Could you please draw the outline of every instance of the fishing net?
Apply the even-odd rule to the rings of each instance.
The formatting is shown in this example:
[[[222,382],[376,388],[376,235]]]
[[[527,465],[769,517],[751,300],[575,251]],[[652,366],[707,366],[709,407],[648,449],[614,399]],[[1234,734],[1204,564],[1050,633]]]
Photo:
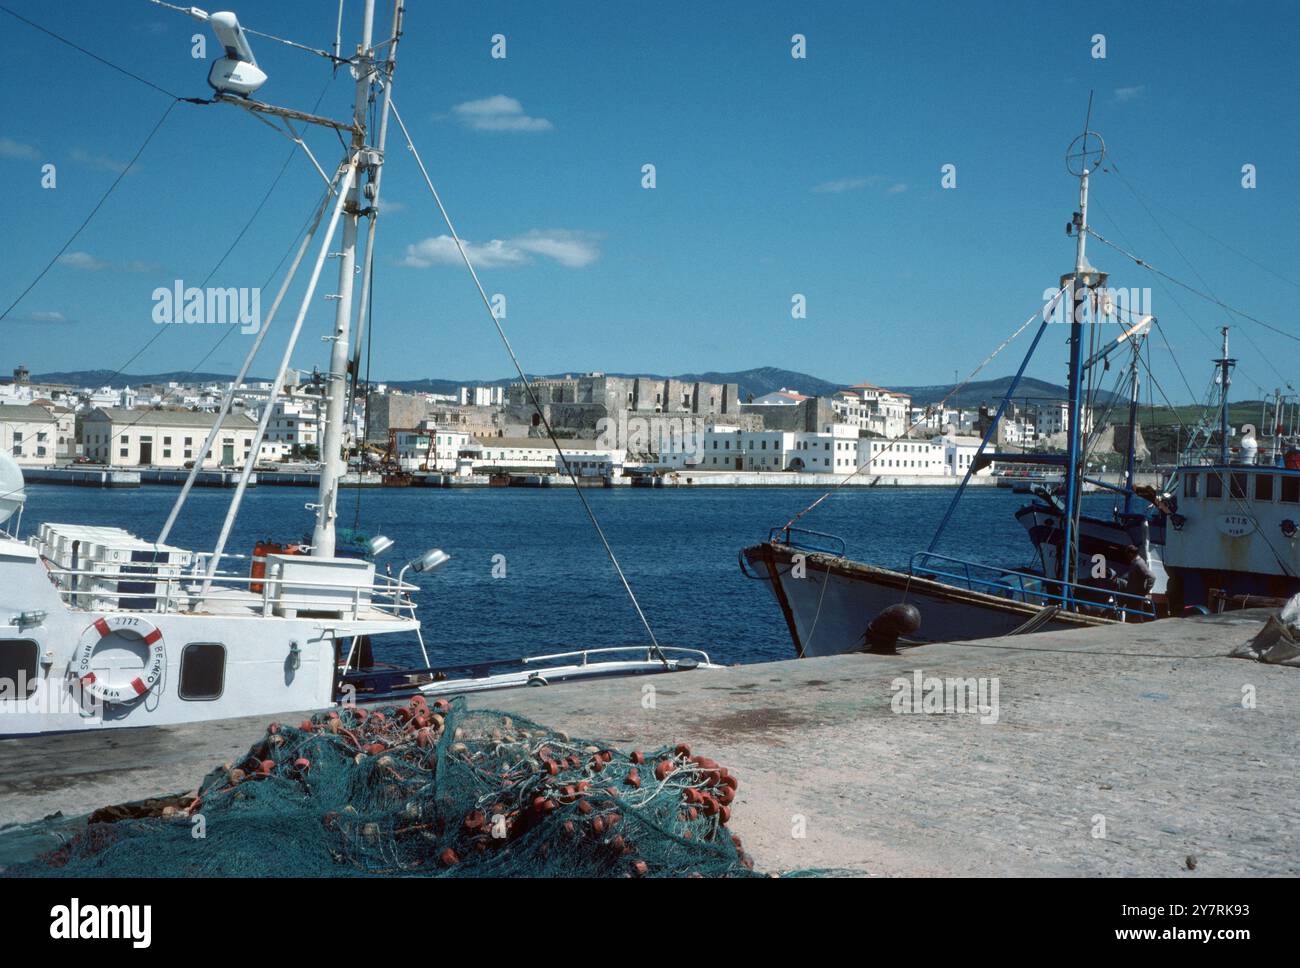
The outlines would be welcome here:
[[[738,781],[723,767],[683,746],[625,753],[498,712],[468,709],[463,700],[426,702],[418,696],[407,706],[373,711],[352,707],[320,714],[296,726],[273,723],[243,758],[210,772],[194,796],[129,804],[92,813],[85,828],[58,848],[6,872],[23,876],[306,876],[375,875],[600,877],[605,876],[751,876],[753,864],[727,826]]]

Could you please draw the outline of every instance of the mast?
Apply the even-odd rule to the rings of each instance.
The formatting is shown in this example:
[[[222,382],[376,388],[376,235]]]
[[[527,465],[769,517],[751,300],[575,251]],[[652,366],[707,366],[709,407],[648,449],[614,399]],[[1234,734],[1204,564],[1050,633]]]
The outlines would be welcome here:
[[[1282,396],[1280,387],[1275,389],[1274,416],[1272,429],[1272,448],[1271,461],[1273,465],[1281,466],[1281,439],[1283,427],[1282,408]]]
[[[1084,329],[1082,318],[1093,288],[1105,284],[1106,276],[1093,269],[1087,262],[1086,249],[1089,177],[1104,155],[1105,147],[1101,137],[1088,128],[1091,111],[1091,96],[1084,130],[1067,149],[1067,170],[1080,179],[1079,211],[1074,214],[1071,225],[1076,234],[1076,256],[1074,272],[1061,278],[1061,287],[1071,286],[1073,296],[1070,326],[1068,443],[1065,482],[1064,532],[1059,573],[1066,585],[1063,592],[1066,608],[1071,604],[1072,595],[1069,584],[1075,581],[1077,573],[1076,545],[1081,491],[1081,459]]]
[[[1225,326],[1221,328],[1222,338],[1222,357],[1213,361],[1220,367],[1220,431],[1221,435],[1220,458],[1220,463],[1226,465],[1229,461],[1229,453],[1228,438],[1229,424],[1228,420],[1230,373],[1237,360],[1229,358],[1229,327]]]
[[[1135,482],[1135,463],[1136,423],[1139,394],[1139,365],[1140,341],[1135,341],[1132,360],[1127,442],[1126,475],[1126,489],[1124,511],[1126,515],[1131,513]]]
[[[351,185],[346,199],[339,265],[337,300],[329,370],[325,381],[326,415],[322,438],[319,490],[311,554],[316,557],[334,557],[336,545],[335,520],[337,514],[337,493],[339,482],[346,470],[344,426],[349,399],[347,381],[354,278],[356,273],[356,247],[361,208],[362,189],[359,176]],[[375,0],[364,0],[362,32],[355,63],[356,81],[351,152],[357,153],[372,177],[379,160],[378,154],[366,151],[366,114],[374,68],[372,40]]]

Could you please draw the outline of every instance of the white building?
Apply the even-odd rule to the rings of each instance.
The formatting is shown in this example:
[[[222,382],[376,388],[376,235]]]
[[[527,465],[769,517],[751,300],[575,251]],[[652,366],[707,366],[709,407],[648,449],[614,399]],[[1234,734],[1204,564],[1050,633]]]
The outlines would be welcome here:
[[[708,471],[799,471],[843,474],[852,473],[856,467],[859,439],[857,429],[845,424],[830,424],[820,432],[768,430],[748,431],[726,426],[717,426],[705,431],[703,458],[697,468]]]
[[[320,402],[319,397],[304,395],[276,399],[267,428],[265,439],[285,444],[291,450],[318,446],[320,434]]]
[[[481,438],[478,444],[479,452],[473,463],[473,471],[487,473],[504,473],[515,471],[542,473],[563,472],[563,463],[549,439],[541,438],[496,438]],[[578,476],[589,477],[604,476],[613,477],[622,475],[625,460],[625,449],[602,446],[599,441],[573,439],[560,442],[569,466]],[[475,448],[470,445],[464,450],[471,451]]]
[[[839,422],[889,438],[902,436],[907,431],[911,406],[910,396],[867,383],[862,383],[837,392],[830,398]]]
[[[981,438],[969,436],[958,436],[954,435],[939,438],[944,447],[945,455],[944,459],[948,474],[955,476],[964,476],[980,446]],[[985,467],[976,474],[990,474],[993,467]]]
[[[50,466],[55,463],[59,450],[59,421],[55,414],[45,407],[28,404],[11,404],[0,407],[0,451],[9,451],[18,464],[26,466]]]
[[[85,416],[82,427],[83,452],[90,460],[110,466],[144,466],[182,468],[195,459],[215,421],[215,414],[189,411],[134,411],[115,408],[96,408]],[[241,466],[250,453],[256,429],[256,423],[244,415],[229,415],[203,466],[212,468]]]
[[[783,387],[779,390],[763,395],[752,400],[748,405],[755,406],[795,406],[809,399],[807,395]]]
[[[489,386],[471,387],[461,386],[458,392],[455,403],[462,406],[504,406],[505,388],[501,386]]]
[[[1036,421],[1037,439],[1042,440],[1058,434],[1063,434],[1069,431],[1069,405],[1067,401],[1051,401],[1038,404],[1036,408],[1037,417]],[[1083,420],[1082,433],[1090,433],[1092,425],[1091,409],[1085,406],[1082,410]]]
[[[396,458],[400,467],[407,471],[455,471],[462,454],[468,451],[471,438],[469,432],[438,428],[433,421],[425,421],[417,431],[398,431],[395,436]]]
[[[947,474],[945,445],[937,440],[926,440],[903,438],[891,440],[872,438],[861,440],[861,461],[865,473],[907,476],[943,476]]]

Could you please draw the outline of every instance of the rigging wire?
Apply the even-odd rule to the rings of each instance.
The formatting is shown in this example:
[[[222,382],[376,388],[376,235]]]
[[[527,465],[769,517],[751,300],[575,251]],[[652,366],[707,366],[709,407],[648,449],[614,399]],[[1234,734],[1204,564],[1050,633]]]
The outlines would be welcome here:
[[[1202,291],[1158,268],[1114,242],[1106,238],[1091,227],[1087,227],[1086,231],[1100,242],[1115,250],[1141,267],[1234,314],[1257,324],[1277,334],[1300,343],[1300,337],[1229,304],[1206,292]]]
[[[648,620],[605,534],[578,481],[575,473],[536,395],[531,382],[526,375],[511,344],[448,213],[429,175],[395,103],[390,97],[390,105],[410,151],[437,206],[485,307],[539,418],[559,456],[562,465],[593,526],[651,641],[653,651],[666,668],[669,664],[660,647]]]
[[[193,103],[208,103],[204,100],[183,98],[155,83],[125,68],[110,61],[50,29],[43,26],[22,16],[6,6],[0,4],[1,11],[62,43],[80,52],[104,65],[177,101],[185,101]]]
[[[334,54],[322,49],[312,47],[271,34],[256,30],[241,24],[240,29],[245,33],[265,38],[291,47],[323,57],[337,64],[344,63],[350,63],[351,59],[339,57],[339,45],[336,41]],[[160,0],[147,0],[151,3],[192,17],[191,8],[179,6]],[[342,4],[340,2],[340,17]]]
[[[0,320],[4,319],[35,287],[58,261],[91,221],[135,164],[164,123],[178,101],[173,100],[168,106],[134,154],[91,210],[59,249],[31,281],[0,315]]]
[[[1128,190],[1143,208],[1148,217],[1195,276],[1208,294],[1215,296],[1208,282],[1160,221],[1142,196],[1115,163],[1112,156],[1107,170],[1118,176]],[[1242,328],[1241,333],[1279,379],[1291,389],[1291,384],[1275,365],[1270,357],[1263,352],[1248,331]]]
[[[1056,303],[1066,291],[1066,287],[1061,287],[1046,304],[1027,318],[1011,335],[1006,338],[958,384],[953,387],[935,406],[941,413],[947,402],[961,391],[1032,323],[1041,313],[1045,315],[1053,311]],[[872,457],[869,461],[858,466],[805,508],[787,521],[779,530],[787,530],[866,468],[876,458]],[[887,453],[902,441],[927,418],[923,416],[906,428],[901,436],[893,439],[880,451],[880,455]]]
[[[1147,202],[1163,209],[1189,227],[1204,235],[1216,243],[1296,289],[1300,289],[1300,284],[1258,261],[1248,254],[1240,250],[1190,221],[1174,208],[1151,200],[1145,200],[1115,164],[1113,152],[1107,164],[1103,166],[1103,170],[1111,171],[1116,174],[1147,212],[1153,223],[1160,227]],[[1168,233],[1164,233],[1168,239]]]

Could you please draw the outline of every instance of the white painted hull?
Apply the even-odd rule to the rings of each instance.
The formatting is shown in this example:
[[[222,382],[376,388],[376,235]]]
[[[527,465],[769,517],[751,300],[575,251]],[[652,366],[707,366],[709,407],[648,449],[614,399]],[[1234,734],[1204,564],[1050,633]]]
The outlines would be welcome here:
[[[7,682],[0,683],[0,737],[93,729],[169,725],[325,707],[333,703],[339,645],[345,655],[352,636],[414,631],[417,621],[405,618],[346,619],[167,612],[110,611],[69,607],[47,574],[47,567],[32,548],[9,538],[0,538],[0,655],[29,655],[34,642],[37,656],[34,679],[23,674],[21,684],[8,676],[14,671],[6,664]],[[128,702],[99,703],[73,687],[78,644],[93,636],[96,619],[133,616],[159,631],[165,660],[162,677],[150,690]],[[179,678],[185,647],[195,643],[219,643],[226,649],[221,693],[209,699],[182,699]],[[120,650],[129,662],[133,651],[147,651],[135,641],[125,642]],[[39,623],[21,628],[14,624],[20,615],[39,616]]]

